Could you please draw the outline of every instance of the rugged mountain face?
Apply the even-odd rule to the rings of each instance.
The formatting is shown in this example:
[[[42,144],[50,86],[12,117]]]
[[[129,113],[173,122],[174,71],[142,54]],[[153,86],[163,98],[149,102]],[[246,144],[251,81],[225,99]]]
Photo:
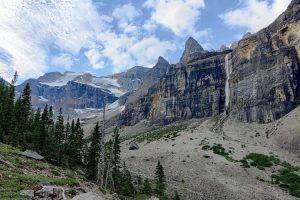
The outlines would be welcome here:
[[[126,102],[128,103],[132,103],[136,101],[139,97],[144,95],[147,94],[149,88],[159,82],[160,79],[165,76],[169,71],[171,67],[171,66],[168,61],[167,61],[162,57],[160,56],[155,66],[147,71],[143,80],[137,90],[131,93],[127,98]]]
[[[119,74],[118,81],[118,83],[128,90],[128,91],[132,91],[137,90],[140,85],[144,79],[145,76],[149,69],[150,68],[140,67],[142,66],[137,66],[135,67],[134,67],[125,72]]]
[[[300,74],[299,70],[300,64],[299,60],[300,56],[300,0],[292,2],[286,11],[273,23],[268,27],[260,31],[256,34],[250,35],[240,41],[232,53],[227,55],[225,64],[228,75],[228,108],[227,110],[230,114],[233,117],[246,122],[260,122],[264,123],[276,120],[295,108],[299,103],[300,87],[299,89]]]
[[[191,37],[186,41],[185,48],[185,49],[181,58],[180,61],[183,65],[185,65],[194,59],[197,59],[199,56],[200,55],[205,52],[201,45],[193,38]]]
[[[166,74],[159,82],[145,90],[147,93],[129,103],[119,119],[120,123],[127,125],[132,125],[143,119],[170,121],[194,117],[200,118],[213,116],[225,111],[232,117],[247,122],[256,122],[265,123],[276,120],[289,112],[297,106],[299,102],[300,90],[299,84],[300,78],[300,63],[299,59],[300,55],[300,0],[294,0],[283,14],[271,25],[255,34],[249,34],[240,41],[233,50],[227,50],[220,52],[207,52],[192,38],[188,39],[185,46],[186,48],[179,63]]]
[[[166,75],[158,82],[149,88],[147,94],[141,97],[135,102],[127,105],[125,110],[122,114],[120,118],[121,123],[128,125],[132,125],[145,118],[155,121],[157,120],[167,122],[195,117],[207,117],[219,114],[224,111],[225,99],[225,86],[226,74],[224,65],[226,54],[231,51],[217,52],[205,52],[199,44],[193,39],[189,38],[186,44],[186,48],[181,60],[189,61],[186,65],[182,64],[179,64],[175,67],[170,68]],[[196,51],[194,50],[197,46],[198,58],[193,57]]]
[[[104,98],[106,97],[108,103],[112,103],[119,99],[123,95],[137,88],[143,79],[148,69],[143,67],[135,67],[125,72],[105,77],[95,77],[88,73],[84,73],[66,72],[63,74],[56,72],[47,73],[37,79],[29,79],[22,84],[16,87],[16,92],[18,96],[28,82],[29,83],[32,91],[32,103],[34,107],[44,107],[46,104],[53,105],[55,110],[63,108],[65,114],[70,114],[79,109],[92,108],[102,108],[103,106]]]

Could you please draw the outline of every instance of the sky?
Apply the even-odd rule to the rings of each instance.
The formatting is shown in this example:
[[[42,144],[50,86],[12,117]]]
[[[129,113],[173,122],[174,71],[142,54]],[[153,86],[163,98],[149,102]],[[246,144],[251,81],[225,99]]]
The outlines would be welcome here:
[[[153,67],[160,55],[172,63],[178,62],[183,51],[185,42],[190,37],[194,37],[206,50],[219,49],[222,44],[228,46],[238,40],[247,32],[254,33],[270,24],[286,9],[291,0],[0,0],[0,76],[9,81],[17,70],[20,82],[29,78],[36,78],[47,72],[60,71],[88,72],[97,76],[101,76],[124,71],[135,66]]]

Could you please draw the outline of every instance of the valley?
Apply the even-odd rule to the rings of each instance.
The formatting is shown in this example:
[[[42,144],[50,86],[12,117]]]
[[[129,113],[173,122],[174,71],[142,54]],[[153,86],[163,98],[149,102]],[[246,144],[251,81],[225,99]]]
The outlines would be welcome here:
[[[51,199],[76,199],[76,195],[94,192],[98,200],[169,200],[173,199],[204,200],[295,200],[300,198],[300,36],[300,0],[292,0],[286,10],[275,19],[271,24],[255,33],[247,33],[240,40],[216,50],[205,50],[193,36],[187,38],[181,57],[173,64],[160,55],[152,67],[135,66],[121,72],[106,76],[96,76],[88,72],[49,72],[37,78],[27,79],[21,84],[15,86],[16,79],[10,84],[6,81],[1,81],[0,90],[0,199],[30,199],[19,193],[23,189],[36,193],[36,185],[46,182],[54,186],[59,186],[65,192],[66,197]],[[29,149],[33,150],[45,157],[43,162],[22,157],[22,152]]]

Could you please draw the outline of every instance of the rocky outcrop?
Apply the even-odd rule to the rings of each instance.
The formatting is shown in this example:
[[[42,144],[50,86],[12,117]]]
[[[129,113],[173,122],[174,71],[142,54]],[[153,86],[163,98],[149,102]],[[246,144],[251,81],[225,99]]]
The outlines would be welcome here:
[[[132,91],[137,90],[140,85],[144,79],[145,76],[149,69],[141,66],[137,66],[125,71],[127,72],[120,73],[118,80],[118,83],[128,90],[128,91]]]
[[[160,56],[155,66],[147,71],[142,82],[136,91],[132,92],[128,97],[126,103],[133,103],[138,100],[138,98],[144,95],[146,95],[150,87],[151,87],[157,83],[159,82],[159,80],[167,74],[172,66],[169,63],[169,62],[162,57]]]
[[[19,97],[27,82],[30,85],[31,91],[32,104],[34,108],[43,108],[46,104],[53,105],[54,111],[58,111],[61,108],[63,108],[63,113],[67,115],[76,113],[75,109],[96,108],[103,108],[104,98],[105,97],[108,104],[112,103],[119,99],[123,95],[131,92],[137,89],[143,80],[148,69],[143,67],[137,66],[124,72],[103,77],[96,77],[88,73],[66,72],[65,73],[53,72],[47,73],[37,79],[31,79],[27,80],[22,84],[16,87],[16,96]]]
[[[42,108],[47,104],[49,105],[53,105],[54,110],[58,111],[61,107],[65,113],[70,113],[73,109],[96,108],[102,108],[105,96],[108,103],[112,103],[119,98],[109,92],[110,91],[84,84],[72,81],[68,82],[66,85],[53,87],[48,85],[42,84],[38,81],[33,79],[30,79],[20,86],[17,87],[17,91],[21,91],[26,83],[29,83],[31,89],[32,103],[35,108],[39,107]]]
[[[185,59],[185,61],[190,60],[184,65],[177,65],[177,67],[172,67],[164,77],[157,83],[149,88],[147,94],[141,97],[133,103],[128,104],[125,110],[121,115],[120,120],[122,124],[131,125],[136,123],[142,119],[148,119],[154,121],[159,121],[163,123],[167,123],[172,121],[196,117],[198,118],[214,116],[224,111],[225,99],[225,86],[226,74],[224,69],[225,57],[229,51],[219,52],[204,52],[203,50],[198,58],[189,59]],[[186,46],[188,48],[192,48],[201,46],[196,44],[190,45],[191,41],[195,44],[195,39],[188,39]],[[193,49],[186,49],[182,57],[189,57],[187,52],[194,52]]]
[[[255,34],[248,34],[236,44],[233,50],[226,50],[219,52],[206,52],[194,39],[189,38],[186,43],[184,52],[178,64],[170,69],[168,73],[157,83],[148,88],[145,93],[128,104],[118,120],[123,124],[128,125],[134,124],[143,119],[148,119],[152,121],[162,121],[167,122],[195,117],[202,118],[214,116],[226,110],[231,117],[245,122],[254,122],[265,123],[273,121],[285,115],[297,106],[300,102],[300,33],[300,0],[293,0],[287,10],[271,25]]]
[[[44,158],[44,157],[40,155],[36,152],[31,150],[27,150],[23,152],[22,151],[22,155],[27,157],[28,158],[34,159],[37,160],[43,160]]]
[[[186,41],[185,48],[185,49],[182,56],[180,60],[180,64],[181,63],[184,65],[188,63],[194,59],[197,59],[199,55],[205,52],[201,45],[193,38],[191,37]]]
[[[278,19],[268,27],[253,35],[249,35],[240,41],[234,51],[227,56],[227,62],[229,82],[228,99],[229,99],[227,111],[232,117],[245,122],[257,122],[264,123],[273,121],[281,117],[289,112],[299,104],[300,86],[300,73],[299,69],[300,65],[299,59],[300,55],[300,1],[293,1],[287,10]]]

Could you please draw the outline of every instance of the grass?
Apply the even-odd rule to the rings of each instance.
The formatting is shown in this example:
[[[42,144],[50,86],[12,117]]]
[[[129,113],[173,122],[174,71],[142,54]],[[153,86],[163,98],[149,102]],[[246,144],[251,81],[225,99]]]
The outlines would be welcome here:
[[[66,169],[54,166],[48,163],[25,158],[21,154],[20,156],[21,151],[8,145],[2,144],[0,142],[0,155],[13,164],[16,168],[11,168],[5,165],[0,164],[0,199],[3,200],[9,199],[24,200],[30,199],[19,194],[19,191],[24,190],[29,190],[34,188],[38,183],[45,182],[54,185],[67,187],[74,188],[79,188],[80,184],[86,180],[81,176],[76,174],[76,172]]]
[[[230,156],[232,153],[232,151],[231,150],[227,151],[221,144],[213,144],[213,146],[209,146],[208,144],[204,144],[206,145],[202,146],[202,150],[206,151],[210,150],[214,152],[213,153],[224,157],[225,158],[229,161],[233,162],[235,160]]]
[[[186,129],[189,126],[186,124],[178,124],[180,125],[176,125],[160,128],[153,130],[141,133],[138,134],[126,139],[127,140],[131,140],[132,143],[139,143],[146,142],[148,143],[162,139],[166,140],[167,141],[171,140],[175,140],[176,137],[180,136],[179,132],[180,132]]]
[[[271,182],[278,185],[283,189],[289,192],[291,196],[300,197],[300,177],[298,173],[299,169],[299,167],[293,166],[289,163],[285,161],[281,161],[281,160],[273,156],[269,156],[262,154],[255,153],[251,153],[246,156],[239,162],[243,163],[240,165],[248,169],[251,166],[255,167],[261,170],[272,167],[272,166],[276,166],[280,168],[277,173],[271,176],[272,180]]]

